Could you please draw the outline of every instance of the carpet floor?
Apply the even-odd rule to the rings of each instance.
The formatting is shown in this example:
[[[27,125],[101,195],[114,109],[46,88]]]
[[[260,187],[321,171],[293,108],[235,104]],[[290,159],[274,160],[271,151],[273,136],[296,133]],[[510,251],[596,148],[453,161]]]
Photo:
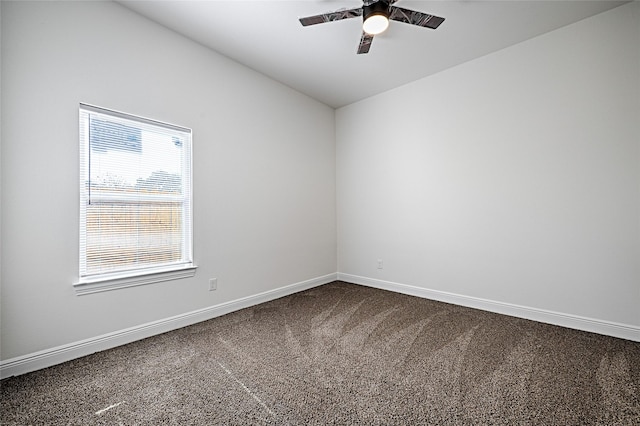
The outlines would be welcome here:
[[[520,319],[341,282],[335,282],[214,319],[35,372],[1,381],[1,425],[268,425],[523,425],[640,425],[640,343]]]

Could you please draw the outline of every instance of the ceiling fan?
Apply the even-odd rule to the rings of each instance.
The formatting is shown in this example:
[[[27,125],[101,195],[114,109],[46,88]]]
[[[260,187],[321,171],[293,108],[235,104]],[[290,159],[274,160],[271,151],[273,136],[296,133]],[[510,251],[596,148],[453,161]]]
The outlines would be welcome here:
[[[305,26],[353,18],[363,16],[363,30],[357,53],[362,54],[368,53],[374,36],[381,33],[387,29],[390,19],[410,24],[428,28],[435,29],[443,22],[445,18],[427,14],[416,11],[393,6],[398,0],[363,0],[363,6],[359,8],[347,9],[343,9],[333,12],[301,18],[299,18],[300,23]]]

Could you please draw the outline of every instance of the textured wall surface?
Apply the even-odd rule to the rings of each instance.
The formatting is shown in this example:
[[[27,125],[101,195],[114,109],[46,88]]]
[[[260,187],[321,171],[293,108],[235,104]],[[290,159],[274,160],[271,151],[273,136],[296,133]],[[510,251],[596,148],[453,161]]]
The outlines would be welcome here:
[[[2,360],[132,327],[336,272],[334,110],[258,74],[111,2],[2,2]],[[71,284],[78,279],[78,166],[78,106],[82,102],[193,128],[194,242],[195,262],[199,267],[194,278],[77,297]],[[218,277],[218,291],[208,292],[208,278]]]
[[[640,326],[640,103],[640,3],[634,2],[393,90],[337,110],[338,264],[342,273],[633,326]],[[384,269],[377,269],[377,259],[383,260]]]

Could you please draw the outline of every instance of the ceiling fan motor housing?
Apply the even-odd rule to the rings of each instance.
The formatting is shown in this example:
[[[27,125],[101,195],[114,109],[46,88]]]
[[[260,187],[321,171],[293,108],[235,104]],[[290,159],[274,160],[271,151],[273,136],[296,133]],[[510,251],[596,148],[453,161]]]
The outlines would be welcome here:
[[[363,31],[370,36],[373,36],[381,33],[385,31],[389,25],[390,7],[390,2],[383,0],[384,1],[379,1],[369,4],[365,3],[362,8],[363,22]]]
[[[389,19],[390,11],[390,5],[388,1],[381,0],[368,5],[366,4],[363,5],[363,22],[367,20],[370,17],[376,15],[382,15]]]

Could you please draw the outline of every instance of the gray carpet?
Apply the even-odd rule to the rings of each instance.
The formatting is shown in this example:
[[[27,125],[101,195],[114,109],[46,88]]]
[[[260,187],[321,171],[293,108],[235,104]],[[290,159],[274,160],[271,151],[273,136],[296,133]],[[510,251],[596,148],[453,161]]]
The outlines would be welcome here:
[[[640,343],[572,330],[340,282],[336,282],[175,331],[25,375],[4,380],[1,384],[1,424],[104,425],[168,424],[203,425],[319,425],[332,424],[403,425],[503,425],[526,424],[555,425],[640,425]]]

